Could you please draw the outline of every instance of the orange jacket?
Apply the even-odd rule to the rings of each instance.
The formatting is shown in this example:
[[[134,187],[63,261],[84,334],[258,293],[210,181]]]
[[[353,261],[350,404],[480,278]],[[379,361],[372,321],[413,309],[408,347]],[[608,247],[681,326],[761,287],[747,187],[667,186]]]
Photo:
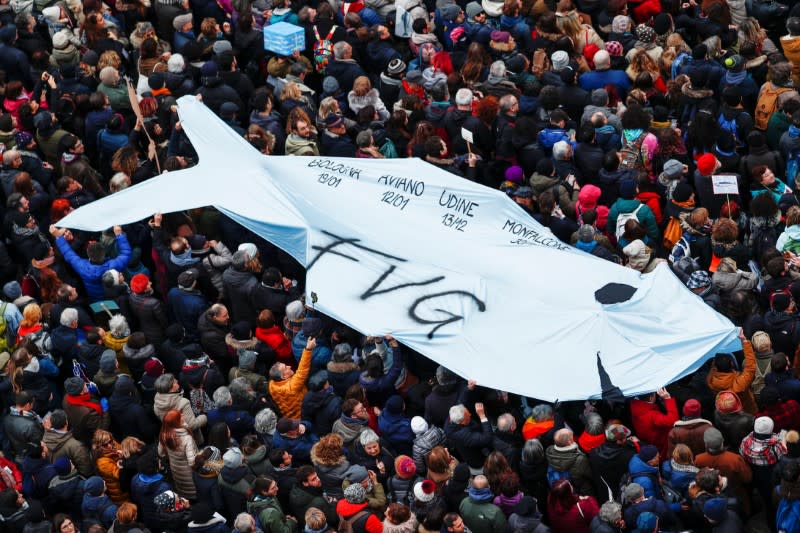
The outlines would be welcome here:
[[[537,422],[531,417],[525,421],[522,430],[523,437],[526,441],[537,438],[551,430],[554,426],[554,420],[546,420],[541,422]]]
[[[270,381],[269,386],[270,395],[280,409],[282,416],[295,419],[299,419],[301,415],[301,407],[303,398],[307,390],[306,382],[310,372],[312,351],[304,349],[295,374],[290,378],[280,381]]]
[[[756,359],[754,350],[750,342],[744,339],[743,344],[743,349],[745,358],[744,367],[741,372],[721,372],[716,369],[715,365],[712,366],[707,376],[707,384],[712,391],[716,392],[720,392],[729,390],[735,392],[740,398],[742,402],[742,407],[745,412],[755,415],[758,409],[754,396],[750,388],[755,376],[756,368]]]

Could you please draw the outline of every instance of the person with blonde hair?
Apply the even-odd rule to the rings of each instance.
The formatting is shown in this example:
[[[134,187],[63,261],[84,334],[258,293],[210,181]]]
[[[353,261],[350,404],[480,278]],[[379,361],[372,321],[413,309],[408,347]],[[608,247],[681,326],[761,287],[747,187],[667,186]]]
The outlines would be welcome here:
[[[597,33],[591,25],[582,23],[580,15],[571,1],[566,1],[567,6],[562,6],[566,2],[561,2],[558,7],[565,7],[568,9],[556,11],[556,22],[558,29],[572,40],[575,52],[581,54],[585,47],[590,44],[594,44],[600,49],[604,49],[605,44],[603,40]]]
[[[383,102],[377,89],[373,88],[369,79],[367,76],[359,76],[354,81],[353,88],[348,94],[348,104],[351,111],[356,114],[362,109],[369,105],[373,106],[382,121],[388,120],[390,114]]]
[[[669,482],[671,487],[686,498],[689,485],[695,481],[696,475],[699,470],[694,464],[694,454],[687,444],[677,444],[672,451],[671,457],[663,462],[662,469],[665,481]],[[701,453],[705,451],[704,445],[700,452]]]
[[[39,305],[34,302],[27,305],[23,310],[23,318],[17,331],[17,335],[18,343],[26,338],[30,340],[44,353],[49,354],[51,349],[51,345],[50,334],[47,327],[42,322],[42,311]]]

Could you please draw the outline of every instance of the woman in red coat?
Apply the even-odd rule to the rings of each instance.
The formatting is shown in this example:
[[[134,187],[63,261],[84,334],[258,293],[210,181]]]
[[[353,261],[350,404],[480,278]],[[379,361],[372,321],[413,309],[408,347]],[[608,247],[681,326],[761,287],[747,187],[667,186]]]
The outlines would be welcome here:
[[[268,345],[274,352],[276,356],[276,361],[289,365],[295,368],[296,364],[292,352],[291,343],[282,330],[277,324],[273,313],[267,309],[263,309],[257,317],[256,338]]]
[[[589,533],[591,520],[599,513],[599,505],[593,496],[580,496],[574,493],[571,483],[564,478],[556,481],[550,491],[547,502],[552,531],[556,533]]]

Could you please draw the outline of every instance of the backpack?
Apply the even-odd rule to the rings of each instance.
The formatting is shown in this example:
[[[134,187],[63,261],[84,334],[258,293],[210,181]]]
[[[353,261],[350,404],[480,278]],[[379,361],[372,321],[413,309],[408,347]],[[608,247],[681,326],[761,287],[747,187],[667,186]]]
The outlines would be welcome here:
[[[791,153],[787,161],[786,168],[786,184],[790,187],[795,187],[800,186],[800,150]]]
[[[754,122],[754,127],[759,130],[766,131],[769,119],[777,109],[777,101],[780,94],[793,90],[792,88],[780,87],[774,86],[771,82],[767,82],[764,86],[758,99],[755,111]]]
[[[313,55],[316,72],[324,75],[328,63],[333,56],[333,44],[331,40],[337,27],[336,25],[333,25],[325,38],[321,39],[320,35],[316,26],[314,24],[313,29],[316,40],[313,46]]]
[[[701,269],[699,261],[691,256],[691,241],[685,233],[675,244],[670,252],[668,259],[670,265],[673,271],[682,282],[686,283],[693,272]]]
[[[547,472],[547,482],[549,487],[552,488],[556,481],[563,479],[569,481],[571,480],[571,476],[569,470],[560,471],[553,468],[552,465],[548,465]]]
[[[745,111],[736,114],[733,118],[729,119],[725,117],[724,113],[720,112],[718,120],[721,130],[726,131],[732,134],[736,142],[736,146],[744,146],[745,143],[740,138],[738,131],[737,118],[743,114],[749,116]]]
[[[369,511],[362,510],[348,519],[341,518],[337,530],[338,533],[353,533],[366,531],[365,525],[370,515]]]
[[[642,153],[642,146],[648,132],[644,131],[632,144],[626,140],[623,141],[623,145],[620,151],[622,155],[619,167],[624,169],[647,170],[645,164],[644,157]]]
[[[382,155],[387,159],[398,158],[399,156],[394,143],[391,139],[387,137],[382,145],[379,150]]]
[[[795,500],[789,500],[782,498],[778,506],[776,517],[776,521],[777,529],[782,532],[789,532],[800,531],[800,504]]]
[[[663,234],[663,240],[662,240],[664,248],[672,250],[676,243],[681,239],[683,231],[682,230],[679,219],[671,216],[665,228]]]
[[[28,296],[35,299],[39,298],[39,284],[34,275],[29,271],[22,277],[20,284],[22,295]]]
[[[777,239],[778,235],[775,226],[766,227],[756,226],[751,233],[751,241],[750,245],[753,252],[753,258],[760,259],[765,251],[776,247]]]
[[[390,503],[400,503],[410,507],[413,496],[413,488],[420,479],[419,476],[415,476],[409,485],[407,490],[403,491],[399,491],[395,490],[393,481],[396,478],[392,477],[387,480],[388,491],[387,498]]]
[[[686,52],[680,52],[673,61],[671,67],[671,79],[675,79],[679,75],[679,71],[685,66],[692,62],[692,57],[690,53]]]
[[[771,361],[769,361],[767,365],[764,373],[761,373],[759,366],[756,364],[755,372],[755,376],[750,386],[751,390],[758,400],[762,391],[765,386],[765,375],[771,372]]]
[[[531,71],[536,78],[539,79],[545,71],[549,71],[551,68],[550,60],[548,56],[547,51],[543,48],[537,48],[533,55],[532,66]]]
[[[639,221],[637,214],[644,204],[640,203],[634,211],[627,213],[620,213],[617,218],[615,233],[617,240],[621,239],[625,231],[625,225],[628,220],[632,220]]]
[[[7,302],[3,302],[0,306],[0,352],[6,351],[10,352],[14,346],[11,340],[10,332],[4,315],[8,305]]]

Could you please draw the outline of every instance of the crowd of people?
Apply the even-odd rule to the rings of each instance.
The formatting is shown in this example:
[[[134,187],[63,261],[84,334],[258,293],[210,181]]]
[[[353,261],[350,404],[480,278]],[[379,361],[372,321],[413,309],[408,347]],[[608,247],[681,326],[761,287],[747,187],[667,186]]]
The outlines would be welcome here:
[[[800,8],[770,0],[252,0],[1,0],[0,5],[0,180],[3,210],[0,246],[0,530],[4,533],[113,533],[529,532],[800,532],[800,212]],[[58,225],[70,211],[156,176],[193,166],[198,158],[178,119],[177,98],[193,94],[265,156],[412,157],[503,192],[561,240],[597,257],[646,274],[664,262],[697,295],[741,329],[742,351],[712,356],[699,370],[649,395],[553,404],[483,386],[399,344],[392,336],[373,338],[326,317],[307,302],[304,269],[294,259],[210,206],[161,215],[95,234]],[[273,25],[301,34],[305,47],[278,55]],[[540,354],[532,345],[530,357],[571,357],[567,354]]]

